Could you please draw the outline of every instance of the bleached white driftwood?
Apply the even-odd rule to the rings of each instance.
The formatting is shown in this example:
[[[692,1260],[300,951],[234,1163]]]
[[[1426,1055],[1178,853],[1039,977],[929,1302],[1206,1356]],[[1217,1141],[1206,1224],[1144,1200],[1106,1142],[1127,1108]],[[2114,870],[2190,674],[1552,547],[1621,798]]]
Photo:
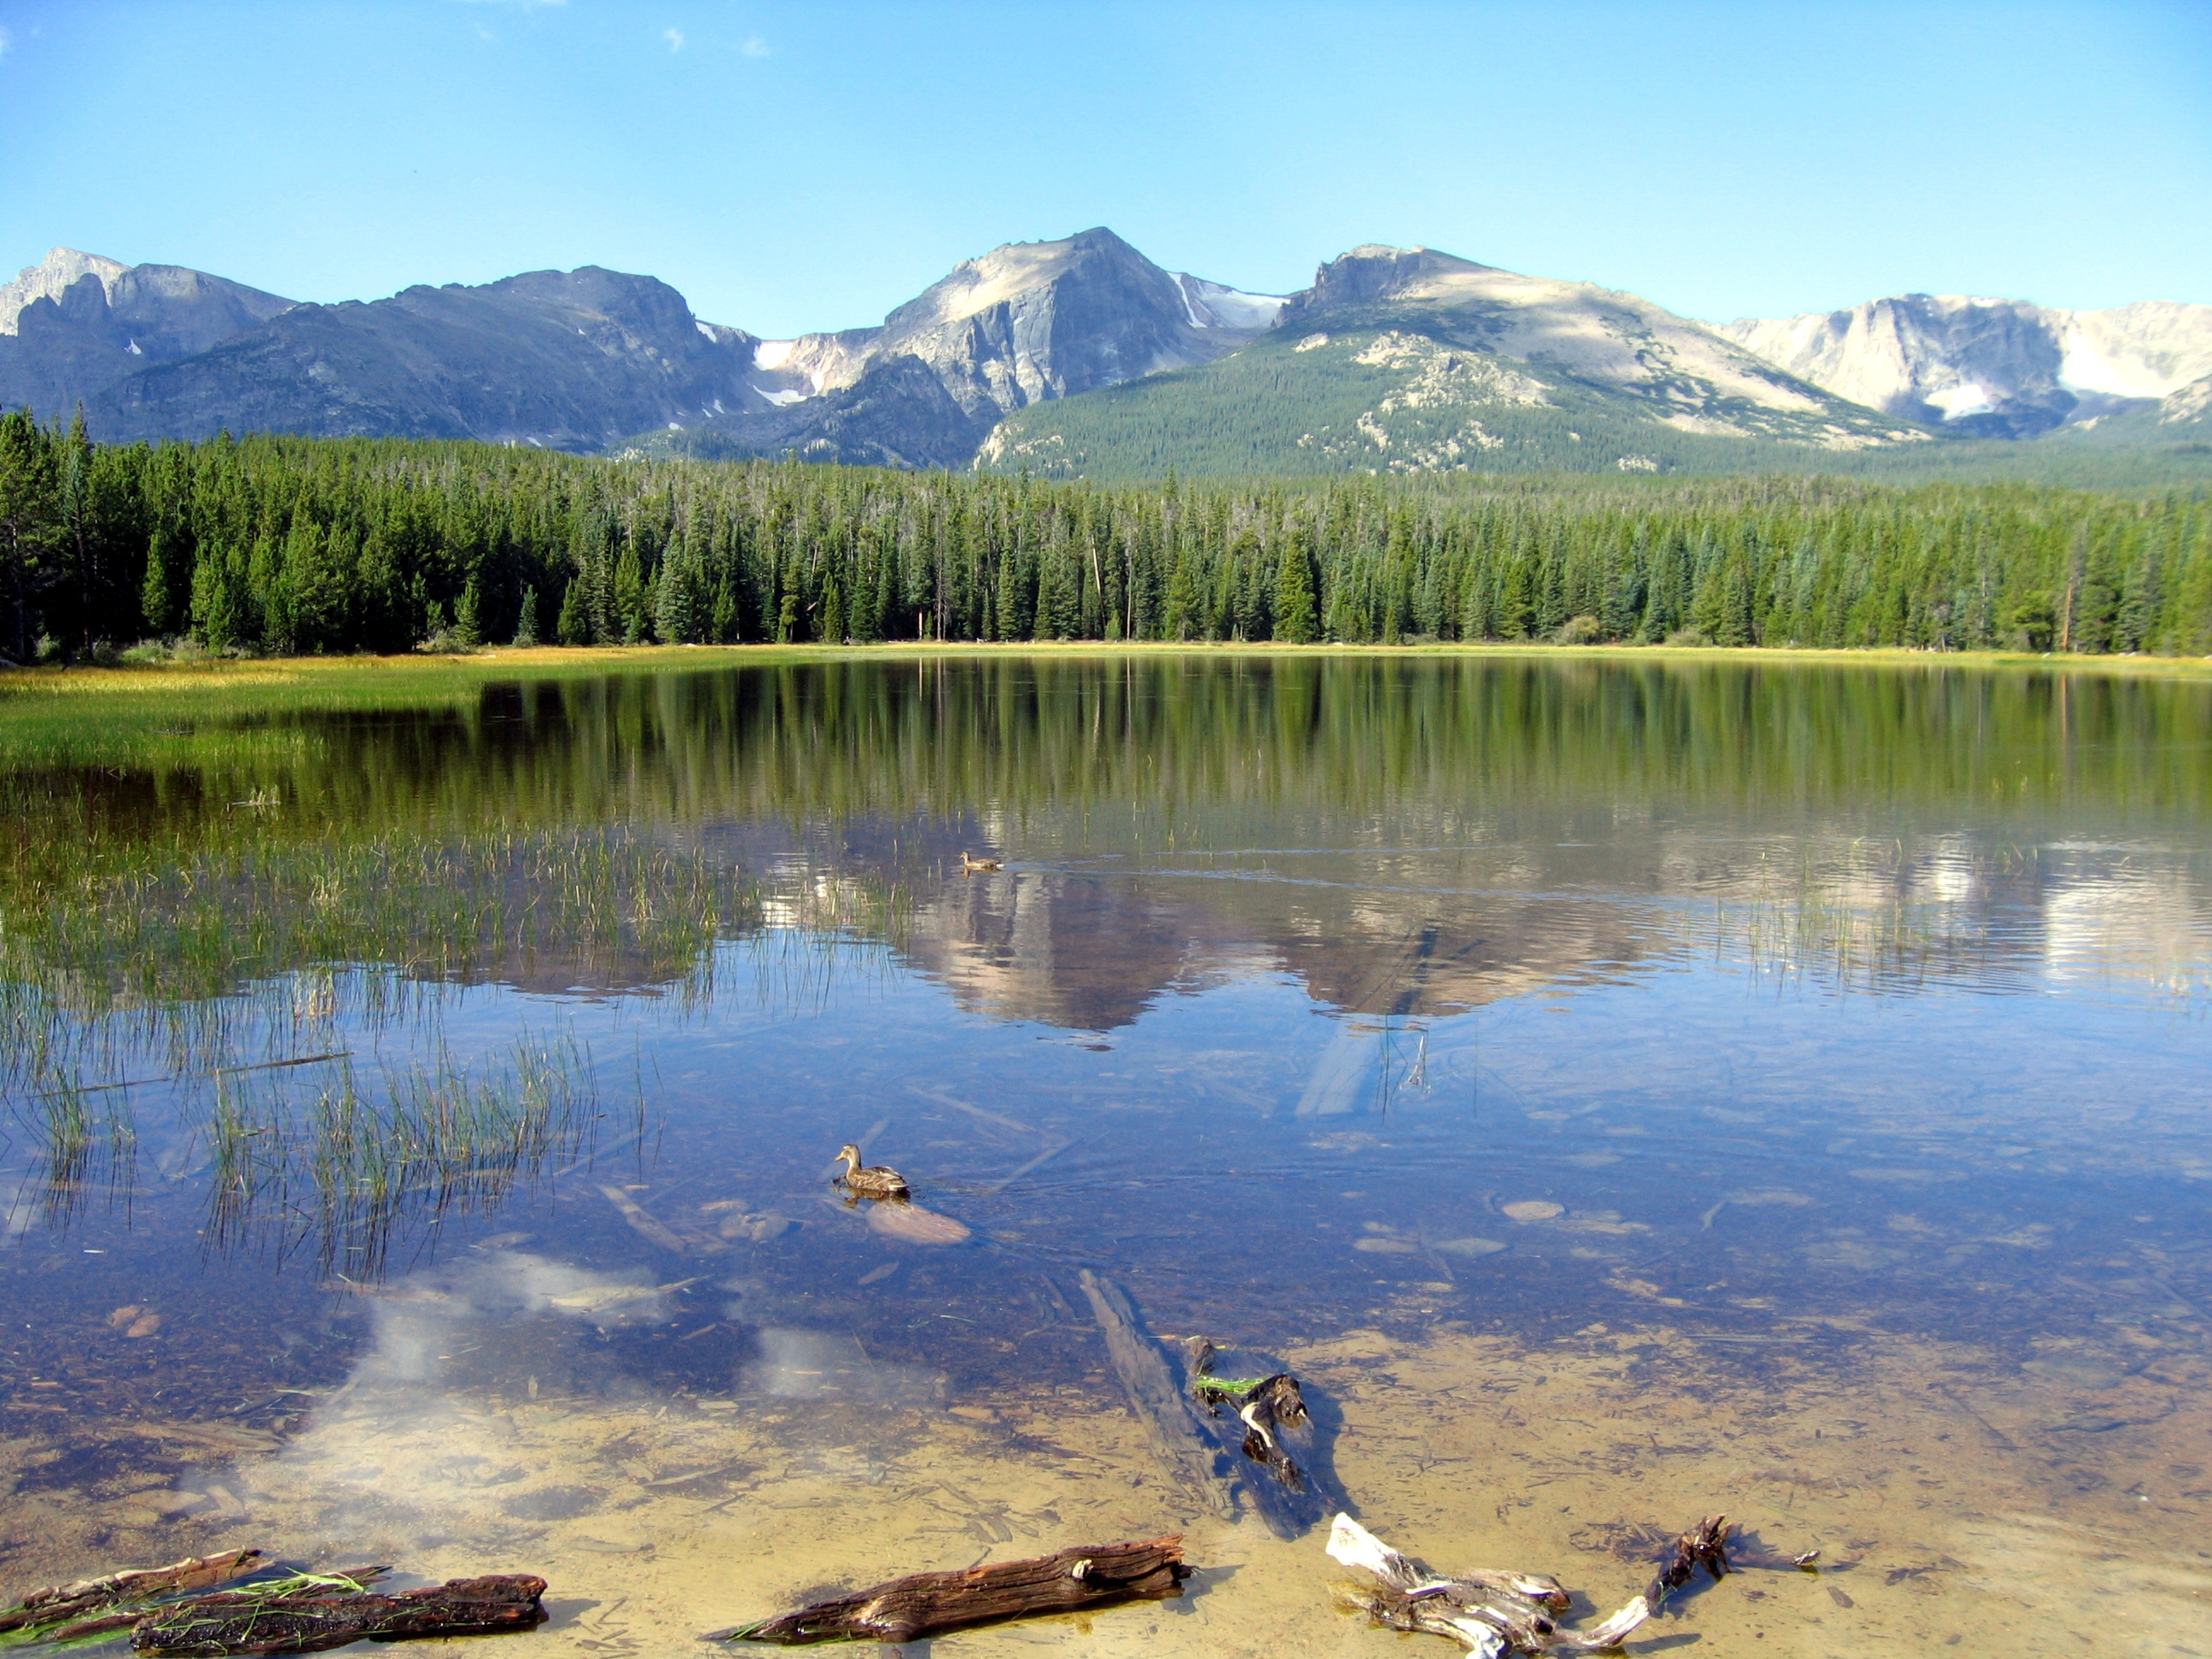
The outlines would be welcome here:
[[[1596,1626],[1582,1632],[1566,1629],[1557,1621],[1571,1598],[1556,1579],[1540,1575],[1483,1570],[1453,1577],[1432,1574],[1378,1540],[1348,1515],[1335,1516],[1327,1548],[1332,1559],[1373,1576],[1379,1588],[1359,1597],[1358,1606],[1390,1628],[1449,1636],[1481,1659],[1504,1659],[1507,1655],[1591,1651],[1617,1646],[1648,1619],[1669,1593],[1685,1584],[1700,1564],[1718,1577],[1727,1571],[1725,1516],[1709,1516],[1678,1540],[1674,1555],[1646,1589]]]

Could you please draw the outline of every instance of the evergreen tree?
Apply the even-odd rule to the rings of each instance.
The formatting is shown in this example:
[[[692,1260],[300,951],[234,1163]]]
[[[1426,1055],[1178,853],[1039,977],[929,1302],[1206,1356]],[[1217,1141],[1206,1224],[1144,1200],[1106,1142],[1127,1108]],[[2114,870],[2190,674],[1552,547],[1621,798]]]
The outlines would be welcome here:
[[[690,584],[678,559],[672,556],[663,561],[654,598],[654,632],[663,644],[696,642],[699,635]]]
[[[191,629],[198,641],[211,651],[224,652],[246,641],[249,626],[243,592],[242,562],[235,550],[214,543],[202,543],[195,566],[190,605]]]
[[[556,625],[559,643],[567,646],[583,646],[592,642],[592,629],[585,603],[585,583],[580,576],[567,585]]]
[[[526,586],[512,642],[517,647],[535,647],[538,642],[539,623],[538,591],[534,586]]]
[[[27,410],[17,409],[0,417],[0,590],[10,609],[15,661],[28,661],[40,615],[36,608],[39,597],[56,575],[52,556],[60,532],[60,482],[51,441],[40,431]]]
[[[1273,638],[1289,643],[1310,644],[1319,635],[1310,556],[1304,532],[1293,530],[1283,538],[1274,605]]]
[[[143,628],[153,635],[165,635],[173,630],[176,621],[172,591],[171,560],[175,557],[172,538],[167,532],[157,527],[149,538],[140,599]]]
[[[465,585],[456,609],[453,633],[453,642],[465,648],[473,649],[483,644],[482,599],[479,581],[472,575]]]
[[[624,545],[615,564],[612,583],[612,603],[615,620],[624,644],[641,644],[647,636],[648,619],[646,584],[638,549],[634,539]]]

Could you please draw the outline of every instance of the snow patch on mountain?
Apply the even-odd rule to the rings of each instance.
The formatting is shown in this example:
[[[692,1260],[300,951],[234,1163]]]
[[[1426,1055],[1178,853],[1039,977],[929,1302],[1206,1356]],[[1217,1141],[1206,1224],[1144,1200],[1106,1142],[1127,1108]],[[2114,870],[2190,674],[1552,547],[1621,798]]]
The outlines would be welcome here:
[[[1170,273],[1178,288],[1190,325],[1201,329],[1226,328],[1258,333],[1272,326],[1288,301],[1288,296],[1244,292],[1185,273]]]

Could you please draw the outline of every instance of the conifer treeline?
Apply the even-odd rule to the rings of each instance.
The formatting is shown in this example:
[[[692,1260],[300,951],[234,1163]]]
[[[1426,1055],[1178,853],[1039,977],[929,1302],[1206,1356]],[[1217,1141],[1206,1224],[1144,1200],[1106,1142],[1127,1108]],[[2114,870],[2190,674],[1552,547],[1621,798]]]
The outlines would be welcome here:
[[[1117,486],[775,465],[617,462],[460,444],[258,438],[155,447],[99,446],[14,413],[0,421],[0,651],[80,653],[146,638],[191,638],[209,649],[299,653],[406,650],[426,640],[569,642],[1089,639],[1347,641],[1586,639],[1657,641],[1692,631],[1722,645],[1996,647],[2197,653],[2212,651],[2212,505],[2200,493],[2135,497],[2010,485],[1893,487],[1802,477],[1563,483],[1526,479]]]

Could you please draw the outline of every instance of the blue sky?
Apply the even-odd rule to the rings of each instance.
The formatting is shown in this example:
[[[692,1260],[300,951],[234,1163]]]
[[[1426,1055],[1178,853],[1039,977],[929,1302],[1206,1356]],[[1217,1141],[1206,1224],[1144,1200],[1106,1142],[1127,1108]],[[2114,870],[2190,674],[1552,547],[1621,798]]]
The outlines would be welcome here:
[[[2152,297],[2212,301],[2212,5],[1235,5],[750,3],[750,0],[0,1],[0,264],[11,270],[64,243],[128,260],[189,264],[300,299],[374,298],[416,282],[484,282],[520,270],[595,263],[663,276],[703,316],[772,335],[869,323],[974,252],[1107,223],[1162,264],[1250,289],[1303,287],[1316,263],[1361,241],[1420,242],[1516,270],[1603,282],[1707,319],[1825,308],[1909,289],[2005,295],[2081,307]]]

